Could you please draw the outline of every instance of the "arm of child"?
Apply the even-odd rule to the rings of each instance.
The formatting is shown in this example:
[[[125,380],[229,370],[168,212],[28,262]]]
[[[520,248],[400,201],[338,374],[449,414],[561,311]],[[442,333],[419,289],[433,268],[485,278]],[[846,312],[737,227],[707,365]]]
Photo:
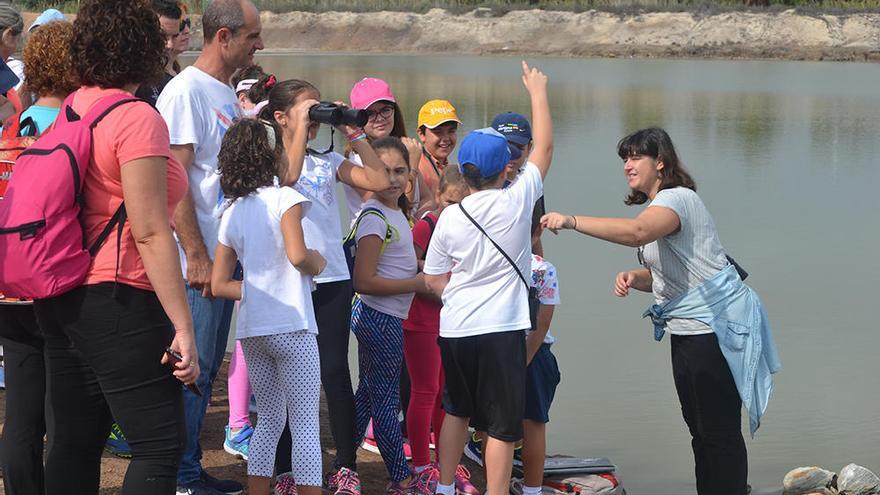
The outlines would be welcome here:
[[[531,362],[540,347],[543,343],[546,336],[549,330],[555,308],[555,305],[549,305],[541,304],[538,309],[537,322],[537,329],[531,332],[526,339],[527,364]]]
[[[302,273],[313,276],[319,275],[326,265],[326,260],[318,251],[306,248],[302,226],[302,204],[296,204],[283,213],[281,219],[281,228],[287,257],[293,266]]]
[[[241,300],[241,294],[242,282],[233,279],[233,275],[236,267],[237,257],[235,252],[232,248],[221,243],[218,243],[215,253],[215,257],[211,274],[211,282],[212,292],[214,296],[226,299],[237,300]]]
[[[531,102],[533,148],[528,160],[537,166],[541,173],[542,180],[546,177],[550,167],[553,150],[553,139],[552,122],[547,91],[547,76],[537,69],[529,67],[524,60],[522,64],[523,72],[522,80],[529,93]]]
[[[377,268],[383,239],[376,235],[368,235],[361,238],[357,244],[357,255],[355,259],[353,282],[354,289],[357,293],[379,296],[413,293],[426,293],[428,289],[425,285],[424,275],[420,273],[411,278],[401,279],[391,279],[377,276]]]
[[[337,175],[340,181],[350,186],[368,191],[377,192],[388,188],[390,184],[385,165],[380,159],[366,139],[361,139],[351,143],[352,149],[359,155],[364,166],[360,167],[348,160],[344,160],[338,168]]]
[[[442,294],[449,282],[449,274],[437,275],[431,275],[425,274],[425,283],[430,292],[438,298],[442,298]]]

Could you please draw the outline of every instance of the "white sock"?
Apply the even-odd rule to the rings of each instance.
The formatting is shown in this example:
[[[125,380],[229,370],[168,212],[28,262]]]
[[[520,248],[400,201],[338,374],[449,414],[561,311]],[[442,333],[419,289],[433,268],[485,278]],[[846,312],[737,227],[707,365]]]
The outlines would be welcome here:
[[[455,495],[455,491],[454,484],[446,485],[441,484],[443,483],[438,483],[434,494],[441,495]]]
[[[542,493],[542,487],[538,486],[539,487],[531,487],[523,485],[523,495],[541,495]]]

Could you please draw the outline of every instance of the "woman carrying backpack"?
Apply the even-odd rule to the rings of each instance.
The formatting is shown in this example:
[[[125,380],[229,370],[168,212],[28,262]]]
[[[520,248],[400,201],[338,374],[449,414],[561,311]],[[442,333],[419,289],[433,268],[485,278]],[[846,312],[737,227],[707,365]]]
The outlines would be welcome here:
[[[186,173],[171,153],[167,128],[160,115],[145,102],[135,101],[113,107],[92,131],[91,158],[83,179],[81,216],[87,244],[93,243],[123,203],[128,216],[117,238],[116,227],[92,259],[84,284],[63,294],[35,302],[35,311],[47,345],[49,402],[54,418],[46,467],[46,494],[66,494],[74,486],[78,493],[99,493],[101,453],[113,416],[125,432],[133,452],[122,490],[129,494],[174,494],[177,470],[184,442],[185,426],[180,382],[192,384],[199,374],[192,322],[185,296],[176,243],[172,237],[171,214],[187,189]],[[146,0],[86,0],[81,3],[74,29],[71,52],[75,70],[84,85],[71,98],[71,110],[87,121],[90,109],[128,98],[141,82],[149,80],[163,70],[165,41],[154,12]],[[50,136],[65,132],[59,121]]]

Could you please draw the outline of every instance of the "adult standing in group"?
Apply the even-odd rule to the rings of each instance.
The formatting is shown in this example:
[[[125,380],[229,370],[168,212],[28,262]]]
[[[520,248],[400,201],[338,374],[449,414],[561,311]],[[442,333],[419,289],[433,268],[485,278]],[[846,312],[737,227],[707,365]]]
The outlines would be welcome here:
[[[631,191],[625,201],[627,205],[651,203],[635,219],[602,218],[551,213],[541,219],[546,228],[569,229],[610,242],[638,248],[638,259],[644,268],[618,273],[613,290],[618,297],[625,297],[631,288],[654,294],[656,302],[643,316],[652,316],[656,339],[660,340],[666,330],[670,333],[673,376],[684,419],[692,436],[697,492],[701,495],[741,495],[747,492],[747,451],[741,432],[741,410],[744,405],[749,412],[751,432],[754,433],[767,406],[772,388],[771,374],[779,370],[780,366],[767,319],[759,298],[742,280],[737,268],[726,255],[712,217],[696,192],[695,182],[681,164],[670,137],[663,129],[651,128],[638,131],[622,139],[618,145],[618,154],[624,163],[623,170]]]
[[[127,494],[174,494],[176,473],[186,433],[180,382],[193,383],[199,374],[191,316],[186,301],[178,255],[171,228],[171,214],[186,190],[186,174],[170,151],[167,126],[150,106],[133,98],[135,87],[159,73],[163,63],[163,37],[156,17],[146,0],[84,0],[80,5],[70,49],[74,69],[83,85],[72,97],[70,108],[79,115],[86,115],[98,105],[107,105],[107,98],[133,100],[112,109],[93,129],[91,157],[81,190],[84,239],[91,246],[118,211],[127,211],[119,235],[110,235],[94,257],[83,285],[56,297],[35,301],[35,310],[40,328],[45,334],[48,365],[49,447],[45,470],[46,494],[51,495],[71,493],[98,494],[102,448],[110,428],[112,414],[127,433],[133,453],[121,490]],[[167,346],[182,354],[182,360],[170,369]]]
[[[179,35],[175,40],[174,46],[172,50],[171,57],[167,62],[166,69],[172,76],[176,75],[182,70],[178,58],[180,55],[189,49],[192,36],[191,19],[188,12],[188,8],[186,2],[182,1],[178,1],[177,3],[182,13],[179,25]]]
[[[178,475],[178,493],[190,495],[213,495],[217,493],[238,493],[244,489],[239,482],[214,479],[203,470],[200,463],[202,454],[199,439],[214,380],[220,368],[226,349],[233,306],[232,301],[212,297],[210,282],[213,255],[218,242],[219,217],[215,213],[223,198],[217,167],[218,155],[225,132],[240,115],[239,105],[230,80],[235,71],[252,63],[254,53],[263,48],[259,12],[250,0],[212,0],[202,15],[204,45],[198,59],[169,82],[158,99],[157,107],[168,124],[172,151],[187,171],[190,188],[175,212],[175,229],[180,247],[188,301],[191,308],[202,373],[197,383],[201,396],[186,389],[184,396],[188,440]]]
[[[152,0],[153,7],[158,17],[160,26],[165,37],[166,63],[163,72],[153,80],[140,86],[135,94],[155,106],[159,96],[166,85],[177,73],[171,69],[174,52],[180,33],[180,23],[182,16],[182,11],[179,5],[174,0]]]

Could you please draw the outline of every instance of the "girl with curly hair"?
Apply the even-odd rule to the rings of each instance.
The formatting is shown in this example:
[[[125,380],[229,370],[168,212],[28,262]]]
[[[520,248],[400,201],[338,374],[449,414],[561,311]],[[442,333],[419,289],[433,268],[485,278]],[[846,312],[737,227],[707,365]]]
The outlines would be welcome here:
[[[311,295],[312,279],[322,272],[327,262],[317,250],[306,248],[302,220],[311,202],[292,187],[279,185],[282,146],[273,123],[252,119],[240,119],[227,131],[218,156],[221,186],[229,204],[222,216],[211,280],[214,296],[240,301],[235,337],[241,345],[257,400],[257,425],[250,440],[248,459],[248,493],[269,493],[273,473],[276,449],[283,430],[289,426],[293,439],[291,452],[298,494],[317,495],[321,493],[321,460],[319,415],[320,371],[316,323]],[[306,126],[308,121],[308,107],[301,105],[287,115]],[[243,281],[234,280],[233,275],[240,260],[244,273]],[[298,166],[293,166],[293,177],[298,176]]]
[[[36,134],[40,134],[54,122],[65,98],[79,87],[79,78],[74,70],[70,52],[70,48],[73,37],[73,25],[65,21],[54,21],[41,26],[30,34],[23,52],[24,69],[27,88],[37,100],[21,114],[21,123],[31,119]]]
[[[133,451],[122,488],[123,494],[175,494],[177,469],[185,443],[185,426],[181,383],[192,384],[200,374],[192,320],[184,290],[177,245],[172,234],[171,216],[187,188],[186,173],[170,151],[168,128],[160,115],[145,102],[132,101],[115,108],[93,128],[91,158],[82,188],[82,217],[86,241],[91,245],[123,203],[127,214],[120,236],[111,235],[93,259],[83,285],[57,297],[35,301],[35,311],[46,340],[48,367],[48,397],[53,419],[45,470],[47,495],[67,493],[95,494],[99,493],[101,454],[114,417],[125,432]],[[69,109],[81,116],[107,98],[131,98],[138,85],[162,72],[165,40],[155,13],[147,0],[82,0],[73,29],[70,52],[74,71],[83,86],[70,98]]]

